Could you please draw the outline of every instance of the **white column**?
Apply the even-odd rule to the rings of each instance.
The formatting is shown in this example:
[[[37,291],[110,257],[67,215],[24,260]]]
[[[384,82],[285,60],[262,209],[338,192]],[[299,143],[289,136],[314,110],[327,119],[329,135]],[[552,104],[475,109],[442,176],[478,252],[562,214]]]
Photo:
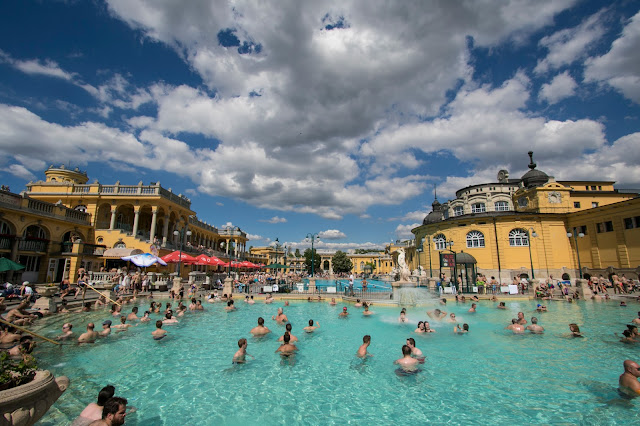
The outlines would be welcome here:
[[[165,219],[163,229],[162,247],[166,246],[167,240],[168,231],[169,223],[169,217],[165,215]]]
[[[137,209],[134,212],[134,220],[132,233],[135,238],[137,235],[139,223],[139,219],[140,211],[141,210]]]
[[[110,228],[108,229],[113,230],[115,229],[116,213],[116,206],[114,205],[111,206],[111,211]]]
[[[155,235],[157,223],[157,209],[152,210],[152,219],[150,233],[150,241],[153,245],[154,238],[155,240]]]

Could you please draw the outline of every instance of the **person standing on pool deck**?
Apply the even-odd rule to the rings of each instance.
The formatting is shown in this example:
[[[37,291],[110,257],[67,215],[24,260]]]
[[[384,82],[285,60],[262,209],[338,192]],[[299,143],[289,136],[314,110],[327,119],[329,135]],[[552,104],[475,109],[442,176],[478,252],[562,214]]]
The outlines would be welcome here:
[[[403,357],[393,362],[399,365],[406,371],[413,371],[417,368],[419,363],[418,359],[411,357],[411,348],[407,345],[402,345],[402,351]]]
[[[151,333],[154,339],[155,340],[159,340],[163,338],[167,335],[167,331],[163,329],[162,330],[163,321],[161,320],[157,320],[156,323],[156,330],[155,330]]]
[[[363,338],[363,343],[359,348],[357,352],[357,356],[363,358],[368,356],[372,356],[374,355],[368,353],[367,350],[370,344],[371,340],[371,336],[366,334]]]
[[[291,334],[292,328],[292,327],[291,323],[287,323],[285,327],[286,328],[286,332],[288,332],[290,336],[290,342],[292,343],[298,341],[298,338],[295,336]],[[284,336],[281,336],[278,340],[278,341],[282,341],[284,340]]]
[[[630,360],[626,360],[623,362],[624,372],[619,378],[619,388],[620,392],[624,393],[625,395],[635,397],[640,395],[640,383],[638,379],[640,376],[640,366],[637,362]]]
[[[268,328],[264,326],[264,319],[260,316],[257,321],[258,325],[250,330],[250,333],[255,336],[260,336],[265,335],[271,332]]]
[[[127,401],[125,398],[113,397],[106,401],[106,402],[102,412],[102,419],[93,422],[88,426],[120,426],[125,424],[126,410]]]
[[[309,320],[309,324],[308,326],[303,328],[304,331],[308,333],[315,331],[315,329],[319,328],[320,326],[320,324],[316,322],[316,325],[314,325],[314,321],[311,319]]]
[[[279,307],[277,311],[277,315],[276,316],[272,316],[272,319],[279,323],[289,322],[287,317],[283,312],[283,308]]]

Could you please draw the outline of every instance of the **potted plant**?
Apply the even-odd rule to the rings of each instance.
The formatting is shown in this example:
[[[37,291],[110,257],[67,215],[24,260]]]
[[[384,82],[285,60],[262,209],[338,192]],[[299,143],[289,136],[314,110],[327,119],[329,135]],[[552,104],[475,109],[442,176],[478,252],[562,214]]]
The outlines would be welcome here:
[[[2,352],[0,355],[0,390],[6,390],[32,381],[35,376],[37,365],[34,357],[30,355],[26,355],[19,361],[11,358],[7,352]]]

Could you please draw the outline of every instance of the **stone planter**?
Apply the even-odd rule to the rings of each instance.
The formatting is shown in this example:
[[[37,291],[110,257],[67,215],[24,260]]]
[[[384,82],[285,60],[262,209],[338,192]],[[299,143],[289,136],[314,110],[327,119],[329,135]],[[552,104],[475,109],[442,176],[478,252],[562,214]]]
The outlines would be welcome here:
[[[32,425],[41,418],[69,386],[69,379],[63,376],[56,379],[49,370],[38,370],[33,381],[20,386],[5,390],[0,392],[0,413],[3,413],[0,419],[0,426],[10,425],[15,426]]]
[[[58,287],[43,286],[36,288],[37,293],[42,297],[53,297],[58,290],[59,290]]]

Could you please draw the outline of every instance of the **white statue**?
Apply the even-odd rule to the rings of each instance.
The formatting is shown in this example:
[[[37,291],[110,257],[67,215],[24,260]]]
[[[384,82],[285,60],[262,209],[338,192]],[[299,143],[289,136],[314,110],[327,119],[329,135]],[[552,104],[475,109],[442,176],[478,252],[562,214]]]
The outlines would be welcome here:
[[[411,273],[409,268],[406,262],[406,257],[405,252],[403,248],[399,248],[401,249],[398,249],[398,265],[400,277],[400,281],[409,281],[410,273]]]

